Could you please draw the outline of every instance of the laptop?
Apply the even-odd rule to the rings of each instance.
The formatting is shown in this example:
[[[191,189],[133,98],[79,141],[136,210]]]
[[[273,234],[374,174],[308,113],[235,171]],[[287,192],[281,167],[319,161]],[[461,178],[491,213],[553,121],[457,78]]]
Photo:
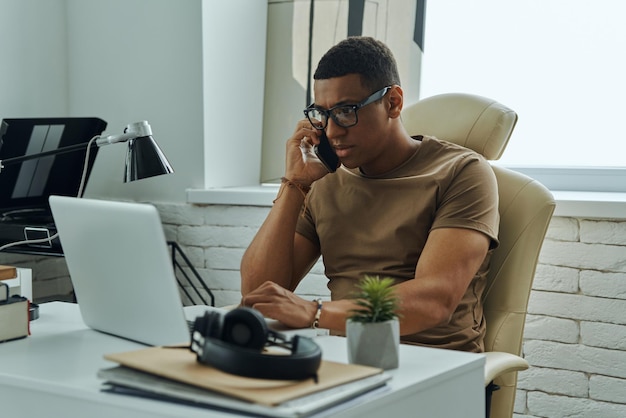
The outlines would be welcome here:
[[[54,195],[49,198],[50,206],[65,256],[67,265],[83,321],[92,329],[148,345],[157,346],[190,343],[189,325],[185,314],[159,214],[154,206],[147,204],[75,198]]]
[[[194,319],[210,310],[224,313],[233,308],[217,308],[205,305],[183,306],[159,214],[155,207],[149,204],[88,199],[53,195],[48,198],[83,321],[92,329],[148,345],[155,346],[186,344],[190,342],[190,329]],[[301,329],[289,329],[279,322],[266,317],[268,327],[288,337],[295,335],[314,337],[328,332],[311,328]]]

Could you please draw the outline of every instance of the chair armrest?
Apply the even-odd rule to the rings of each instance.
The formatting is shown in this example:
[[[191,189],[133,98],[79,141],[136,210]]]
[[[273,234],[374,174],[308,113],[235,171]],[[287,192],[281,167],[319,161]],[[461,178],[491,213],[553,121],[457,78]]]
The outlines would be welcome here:
[[[495,378],[503,374],[511,372],[525,370],[529,368],[529,365],[527,361],[519,356],[504,352],[485,352],[486,359],[485,368],[485,386],[489,385]]]

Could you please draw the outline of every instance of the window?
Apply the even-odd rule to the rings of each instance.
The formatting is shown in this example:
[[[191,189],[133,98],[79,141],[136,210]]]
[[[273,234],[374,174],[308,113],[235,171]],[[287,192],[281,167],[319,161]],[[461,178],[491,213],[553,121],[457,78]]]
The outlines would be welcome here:
[[[580,0],[529,0],[522,2],[494,0],[433,0],[427,2],[423,54],[401,49],[411,38],[401,42],[392,37],[387,40],[395,54],[407,56],[401,76],[405,85],[408,72],[420,85],[409,89],[409,101],[444,92],[463,91],[492,97],[517,110],[520,120],[501,162],[537,178],[553,190],[626,192],[626,155],[621,144],[623,136],[620,123],[626,87],[621,74],[626,74],[626,62],[621,55],[626,46],[626,27],[621,27],[619,20],[626,8],[620,0],[602,0],[584,3]],[[302,78],[291,78],[291,57],[284,66],[277,66],[275,53],[290,55],[298,36],[308,41],[310,1],[301,0],[283,1],[271,0],[265,5],[255,0],[247,0],[245,9],[225,1],[219,14],[203,4],[203,30],[205,65],[205,189],[215,190],[208,194],[201,190],[189,190],[189,202],[270,205],[276,191],[258,188],[258,183],[281,177],[284,163],[284,144],[307,102]],[[378,36],[388,29],[394,6],[409,16],[425,0],[364,1],[363,34]],[[315,1],[316,12],[333,18],[319,19],[318,23],[328,23],[322,30],[332,33],[334,43],[347,34],[348,5],[359,3],[346,0]],[[246,109],[254,109],[242,125],[240,113],[222,111],[240,105],[242,96],[246,98]],[[241,36],[224,38],[222,34],[244,18],[246,22],[239,24]],[[262,120],[260,109],[267,111],[271,106],[283,119]],[[298,93],[287,101],[274,94],[284,88]],[[240,94],[232,94],[233,83],[223,83],[224,79],[236,79]],[[273,88],[267,79],[277,76],[282,83]],[[287,104],[292,113],[278,113],[277,107]],[[374,19],[378,11],[388,20]],[[289,78],[277,71],[290,69]],[[220,45],[226,52],[215,49]]]
[[[593,2],[578,0],[530,0],[518,2],[495,0],[437,0],[428,2],[426,10],[425,48],[422,63],[421,97],[452,91],[470,92],[493,98],[517,111],[520,119],[500,163],[519,169],[542,181],[553,189],[578,190],[626,191],[626,157],[622,124],[624,109],[626,62],[622,57],[626,46],[626,28],[623,24],[626,4],[618,0],[600,0]]]

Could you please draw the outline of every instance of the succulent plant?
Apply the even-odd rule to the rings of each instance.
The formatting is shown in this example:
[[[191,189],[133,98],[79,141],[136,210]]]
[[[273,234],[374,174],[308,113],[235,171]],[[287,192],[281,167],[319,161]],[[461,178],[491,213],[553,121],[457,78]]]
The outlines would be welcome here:
[[[379,322],[383,322],[399,317],[397,312],[399,301],[393,290],[394,279],[388,277],[382,278],[378,276],[373,276],[365,275],[357,286],[358,290],[354,295],[356,299],[356,304],[360,307],[350,312],[349,319],[356,322],[368,323]]]

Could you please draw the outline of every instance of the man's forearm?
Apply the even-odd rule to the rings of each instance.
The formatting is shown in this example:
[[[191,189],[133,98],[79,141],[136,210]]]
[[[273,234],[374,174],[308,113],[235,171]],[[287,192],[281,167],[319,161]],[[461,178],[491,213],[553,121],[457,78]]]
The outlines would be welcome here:
[[[289,289],[293,273],[293,262],[294,240],[296,224],[305,198],[300,191],[282,184],[272,209],[243,256],[241,264],[241,289],[243,296],[260,286],[264,281],[271,280],[284,287]]]

